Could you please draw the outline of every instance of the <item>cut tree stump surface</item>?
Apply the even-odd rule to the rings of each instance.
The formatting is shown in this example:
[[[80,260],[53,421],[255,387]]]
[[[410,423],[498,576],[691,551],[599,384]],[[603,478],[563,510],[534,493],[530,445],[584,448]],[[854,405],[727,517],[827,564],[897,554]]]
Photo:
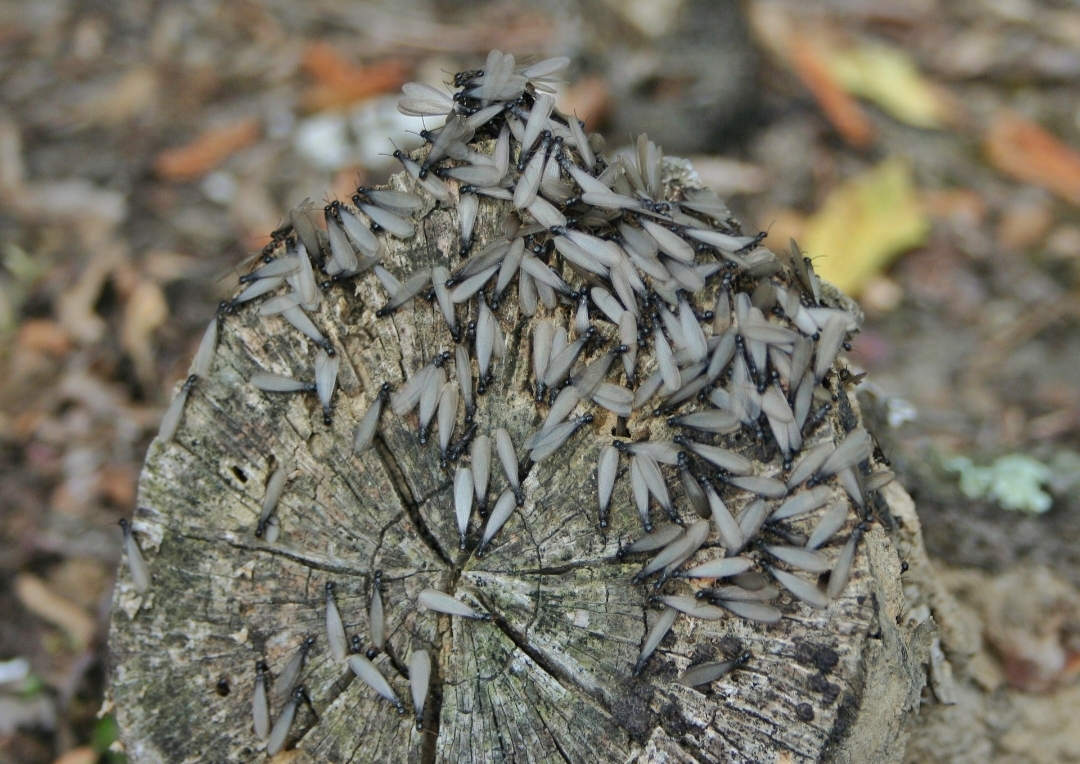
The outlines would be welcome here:
[[[301,704],[283,756],[321,762],[627,762],[886,762],[902,758],[904,721],[918,703],[925,645],[894,622],[903,605],[898,558],[880,523],[865,532],[847,589],[826,609],[812,609],[784,593],[779,602],[784,618],[771,627],[733,617],[711,622],[681,615],[639,677],[631,675],[646,634],[662,608],[650,601],[652,582],[630,583],[648,556],[619,558],[620,548],[643,535],[625,476],[617,483],[609,528],[598,531],[595,470],[599,448],[610,443],[615,416],[589,405],[596,417],[551,458],[532,465],[523,446],[547,413],[532,397],[530,319],[518,314],[515,299],[505,299],[496,312],[508,346],[475,416],[479,433],[508,429],[521,462],[525,498],[483,557],[459,552],[453,501],[453,467],[442,469],[436,441],[418,445],[416,416],[383,412],[376,448],[353,455],[353,430],[384,381],[395,387],[453,343],[436,305],[417,298],[388,318],[374,318],[386,295],[372,275],[329,288],[312,318],[339,352],[341,368],[329,427],[314,394],[264,394],[247,382],[259,370],[312,380],[315,346],[277,316],[261,317],[250,303],[223,317],[212,373],[192,390],[175,441],[152,444],[140,482],[134,529],[154,577],[151,592],[140,596],[125,571],[119,578],[111,617],[112,697],[131,762],[256,761],[264,747],[251,731],[255,663],[264,657],[276,676],[309,634],[316,639],[301,677],[319,717]],[[347,632],[369,646],[367,612],[375,570],[381,570],[390,648],[373,660],[410,712],[402,715],[330,656],[326,641],[324,584],[332,580]],[[416,235],[406,242],[388,238],[387,269],[401,277],[416,267],[447,262],[440,252],[457,252],[457,221],[453,209],[425,208]],[[424,731],[415,729],[406,674],[412,650],[429,650],[435,666]],[[281,538],[270,544],[254,535],[267,478],[283,462],[291,472],[278,508]],[[448,591],[494,617],[490,622],[450,618],[416,606],[417,594],[427,587]],[[753,655],[747,664],[708,686],[689,688],[674,681],[691,663],[728,658],[745,649]],[[841,436],[860,420],[843,389],[837,411],[818,427]],[[671,439],[663,415],[630,421],[632,438]],[[505,208],[482,204],[476,237],[481,243],[499,228]],[[746,428],[719,441],[752,456],[760,451]],[[734,512],[751,500],[747,493],[722,485],[723,497]],[[495,456],[488,507],[507,485]],[[663,593],[692,594],[695,586],[685,579],[667,583]],[[755,463],[755,474],[778,474],[778,459]],[[669,478],[680,513],[692,519],[677,483]],[[826,550],[834,558],[857,519]],[[563,326],[573,321],[572,304],[556,311]],[[473,512],[471,550],[483,528]],[[271,715],[285,702],[271,694]],[[459,412],[455,438],[466,429]]]

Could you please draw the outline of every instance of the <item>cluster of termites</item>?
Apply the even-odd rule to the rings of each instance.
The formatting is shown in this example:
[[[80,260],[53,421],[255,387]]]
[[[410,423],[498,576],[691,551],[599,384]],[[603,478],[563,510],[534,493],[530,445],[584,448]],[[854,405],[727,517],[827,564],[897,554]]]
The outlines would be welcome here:
[[[704,619],[735,617],[770,625],[779,621],[781,590],[810,608],[826,608],[845,588],[866,522],[857,522],[842,544],[834,540],[851,522],[853,505],[867,518],[868,498],[893,477],[886,468],[871,469],[875,444],[860,426],[837,438],[821,425],[842,382],[834,361],[858,323],[847,311],[825,304],[812,267],[795,246],[785,260],[760,245],[761,236],[743,236],[721,199],[708,190],[671,186],[660,149],[643,135],[630,150],[609,159],[578,118],[558,113],[550,83],[569,61],[554,58],[523,69],[509,56],[492,50],[484,69],[455,75],[455,93],[410,83],[398,108],[405,114],[446,120],[440,128],[422,132],[427,147],[412,155],[397,151],[410,192],[360,187],[349,203],[333,201],[324,208],[325,233],[313,222],[310,208],[298,208],[275,236],[258,268],[241,278],[242,288],[209,325],[183,385],[164,418],[158,438],[168,443],[178,430],[187,398],[212,369],[220,321],[257,299],[260,316],[280,316],[315,345],[314,374],[300,378],[255,372],[249,382],[266,393],[315,393],[329,423],[341,355],[310,317],[332,284],[373,274],[388,294],[376,317],[388,316],[418,297],[438,306],[449,342],[395,389],[382,382],[355,430],[353,451],[360,454],[375,445],[384,408],[401,418],[414,417],[422,447],[436,431],[441,463],[450,474],[460,550],[482,556],[526,497],[523,474],[554,454],[595,420],[614,423],[615,440],[597,445],[595,474],[598,527],[606,530],[619,477],[627,478],[644,534],[618,556],[653,554],[632,580],[663,608],[646,635],[633,673],[638,675],[679,616]],[[516,445],[505,427],[479,432],[474,416],[507,345],[499,307],[513,298],[517,312],[530,318],[532,393],[543,421],[531,437]],[[331,582],[326,584],[326,645],[331,655],[404,714],[404,705],[372,659],[387,640],[379,577],[373,573],[367,656],[347,636]],[[283,749],[297,708],[307,697],[299,678],[314,640],[308,637],[277,676],[271,698],[266,663],[257,666],[253,707],[255,733],[273,754]],[[460,246],[440,264],[394,275],[383,264],[389,236],[406,241],[416,234],[417,216],[434,205],[457,216]],[[281,533],[275,509],[287,485],[290,465],[279,461],[267,483],[254,534],[273,544]],[[414,650],[407,665],[417,726],[421,728],[433,665],[427,651]],[[448,593],[427,588],[418,596],[419,607],[465,619],[492,619]],[[679,677],[689,687],[712,683],[751,658],[743,651],[722,661],[690,665]],[[775,454],[767,473],[723,439],[741,431],[752,434],[759,453]],[[500,232],[485,241],[473,236],[482,205],[497,205],[506,213]],[[132,581],[141,592],[150,586],[150,574],[126,525]],[[508,485],[488,508],[494,455]],[[663,587],[678,581],[694,583],[693,594],[668,594]],[[653,507],[663,510],[665,521],[654,525]],[[271,724],[271,699],[283,705]]]

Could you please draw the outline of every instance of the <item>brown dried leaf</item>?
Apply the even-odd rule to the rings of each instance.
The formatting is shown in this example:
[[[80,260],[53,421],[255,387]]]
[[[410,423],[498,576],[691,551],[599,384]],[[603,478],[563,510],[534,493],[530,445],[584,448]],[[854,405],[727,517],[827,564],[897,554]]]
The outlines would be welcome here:
[[[138,377],[145,383],[154,384],[154,361],[153,332],[162,325],[169,315],[168,305],[161,287],[149,280],[140,280],[135,286],[126,302],[122,332],[122,341],[124,349],[130,354],[135,365]]]
[[[83,649],[91,642],[96,630],[95,621],[86,611],[52,591],[43,580],[31,574],[21,573],[16,578],[15,586],[17,595],[23,606],[44,620],[59,627],[68,633],[77,649]]]
[[[51,572],[48,579],[48,585],[58,595],[91,612],[99,605],[101,597],[113,574],[112,566],[99,560],[88,557],[74,557],[62,560]]]
[[[258,119],[247,118],[219,127],[209,129],[200,134],[196,139],[186,145],[167,150],[159,154],[154,163],[155,174],[168,181],[183,182],[198,179],[222,163],[232,154],[256,142],[261,133]]]
[[[1019,181],[1039,186],[1054,192],[1071,203],[1080,205],[1080,153],[1064,143],[1036,123],[1012,112],[1003,112],[985,135],[984,145],[989,161],[1000,171]]]
[[[31,319],[26,321],[20,326],[17,343],[20,350],[47,354],[58,358],[66,355],[72,348],[71,337],[63,327],[54,321],[45,319]]]
[[[329,44],[320,42],[309,45],[303,52],[303,65],[308,74],[315,78],[316,84],[303,95],[302,101],[305,108],[311,112],[350,104],[372,96],[397,90],[410,77],[411,67],[402,61],[391,59],[358,68],[342,56]]]

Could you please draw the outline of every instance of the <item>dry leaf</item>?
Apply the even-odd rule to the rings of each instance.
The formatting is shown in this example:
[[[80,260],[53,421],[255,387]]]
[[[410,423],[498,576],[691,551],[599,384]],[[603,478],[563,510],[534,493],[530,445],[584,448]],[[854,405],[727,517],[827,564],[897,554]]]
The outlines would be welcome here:
[[[929,230],[929,223],[913,183],[909,166],[901,158],[889,158],[874,168],[848,181],[833,191],[808,223],[802,249],[813,259],[815,268],[821,276],[849,294],[857,294],[868,278],[880,272],[895,256],[924,242]]]
[[[911,59],[903,51],[877,44],[864,44],[849,48],[824,51],[823,56],[832,74],[843,88],[850,93],[868,99],[900,121],[920,128],[940,128],[946,123],[948,114],[947,103],[938,87],[923,77]]]
[[[155,159],[154,168],[158,176],[166,180],[184,182],[200,178],[226,160],[230,155],[256,142],[260,135],[259,122],[254,117],[236,121],[227,125],[206,130],[189,144],[164,151]]]
[[[48,354],[59,358],[65,356],[72,348],[71,336],[56,322],[46,319],[27,319],[19,328],[17,344],[20,349]]]
[[[313,43],[306,48],[303,55],[303,67],[315,79],[316,85],[306,91],[302,99],[305,110],[318,111],[339,106],[344,106],[372,96],[397,90],[410,76],[411,68],[405,62],[398,60],[389,60],[361,67],[356,66],[344,58],[331,45],[324,43]]]
[[[106,325],[103,319],[95,313],[94,307],[105,284],[110,276],[126,259],[123,254],[115,251],[96,253],[85,268],[75,285],[61,295],[56,306],[60,324],[77,341],[89,344],[97,341],[104,336]]]
[[[831,70],[829,62],[809,39],[799,33],[793,33],[789,40],[790,61],[796,73],[818,102],[826,116],[844,139],[855,148],[864,148],[874,140],[874,127],[860,105],[841,85]]]
[[[1048,189],[1074,204],[1080,204],[1080,153],[1062,142],[1037,124],[1014,113],[1006,112],[1001,114],[988,131],[984,143],[989,160],[997,169],[1015,179]]]
[[[585,130],[596,131],[604,121],[611,106],[611,94],[606,79],[594,76],[583,78],[571,86],[562,88],[556,97],[556,108],[563,114],[574,114],[585,123]]]
[[[47,581],[48,585],[53,592],[90,612],[100,605],[102,595],[107,586],[111,586],[111,580],[115,572],[112,565],[99,560],[87,557],[70,557],[60,562],[50,571]]]
[[[99,757],[98,753],[88,746],[84,746],[69,751],[61,756],[52,763],[55,764],[94,764],[98,761]]]
[[[21,572],[16,579],[16,593],[23,606],[44,620],[61,628],[68,633],[76,647],[81,650],[89,644],[96,632],[96,624],[87,612],[73,603],[53,592],[43,580],[31,574]]]
[[[100,125],[108,127],[119,125],[148,111],[153,107],[158,95],[159,84],[157,76],[151,68],[139,66],[129,71],[112,84],[78,106],[74,111],[77,124],[81,127]]]
[[[124,349],[130,354],[140,381],[151,385],[155,384],[153,332],[162,325],[169,315],[168,305],[164,293],[159,285],[149,280],[141,280],[136,284],[125,305],[124,320],[122,328],[122,341]]]

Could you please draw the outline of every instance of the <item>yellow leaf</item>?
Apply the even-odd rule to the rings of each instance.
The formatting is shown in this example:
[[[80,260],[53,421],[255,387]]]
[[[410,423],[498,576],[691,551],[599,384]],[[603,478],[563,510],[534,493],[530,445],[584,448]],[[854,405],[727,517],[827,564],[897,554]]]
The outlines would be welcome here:
[[[930,226],[913,183],[910,168],[905,160],[896,157],[887,159],[876,167],[848,181],[833,191],[808,222],[802,248],[814,261],[815,270],[821,276],[849,294],[856,295],[869,278],[877,274],[896,256],[925,242]]]
[[[946,103],[937,87],[921,75],[914,63],[903,51],[876,44],[869,44],[841,50],[821,51],[827,56],[828,64],[834,76],[846,90],[855,95],[868,99],[900,121],[922,128],[941,128],[947,119]]]

